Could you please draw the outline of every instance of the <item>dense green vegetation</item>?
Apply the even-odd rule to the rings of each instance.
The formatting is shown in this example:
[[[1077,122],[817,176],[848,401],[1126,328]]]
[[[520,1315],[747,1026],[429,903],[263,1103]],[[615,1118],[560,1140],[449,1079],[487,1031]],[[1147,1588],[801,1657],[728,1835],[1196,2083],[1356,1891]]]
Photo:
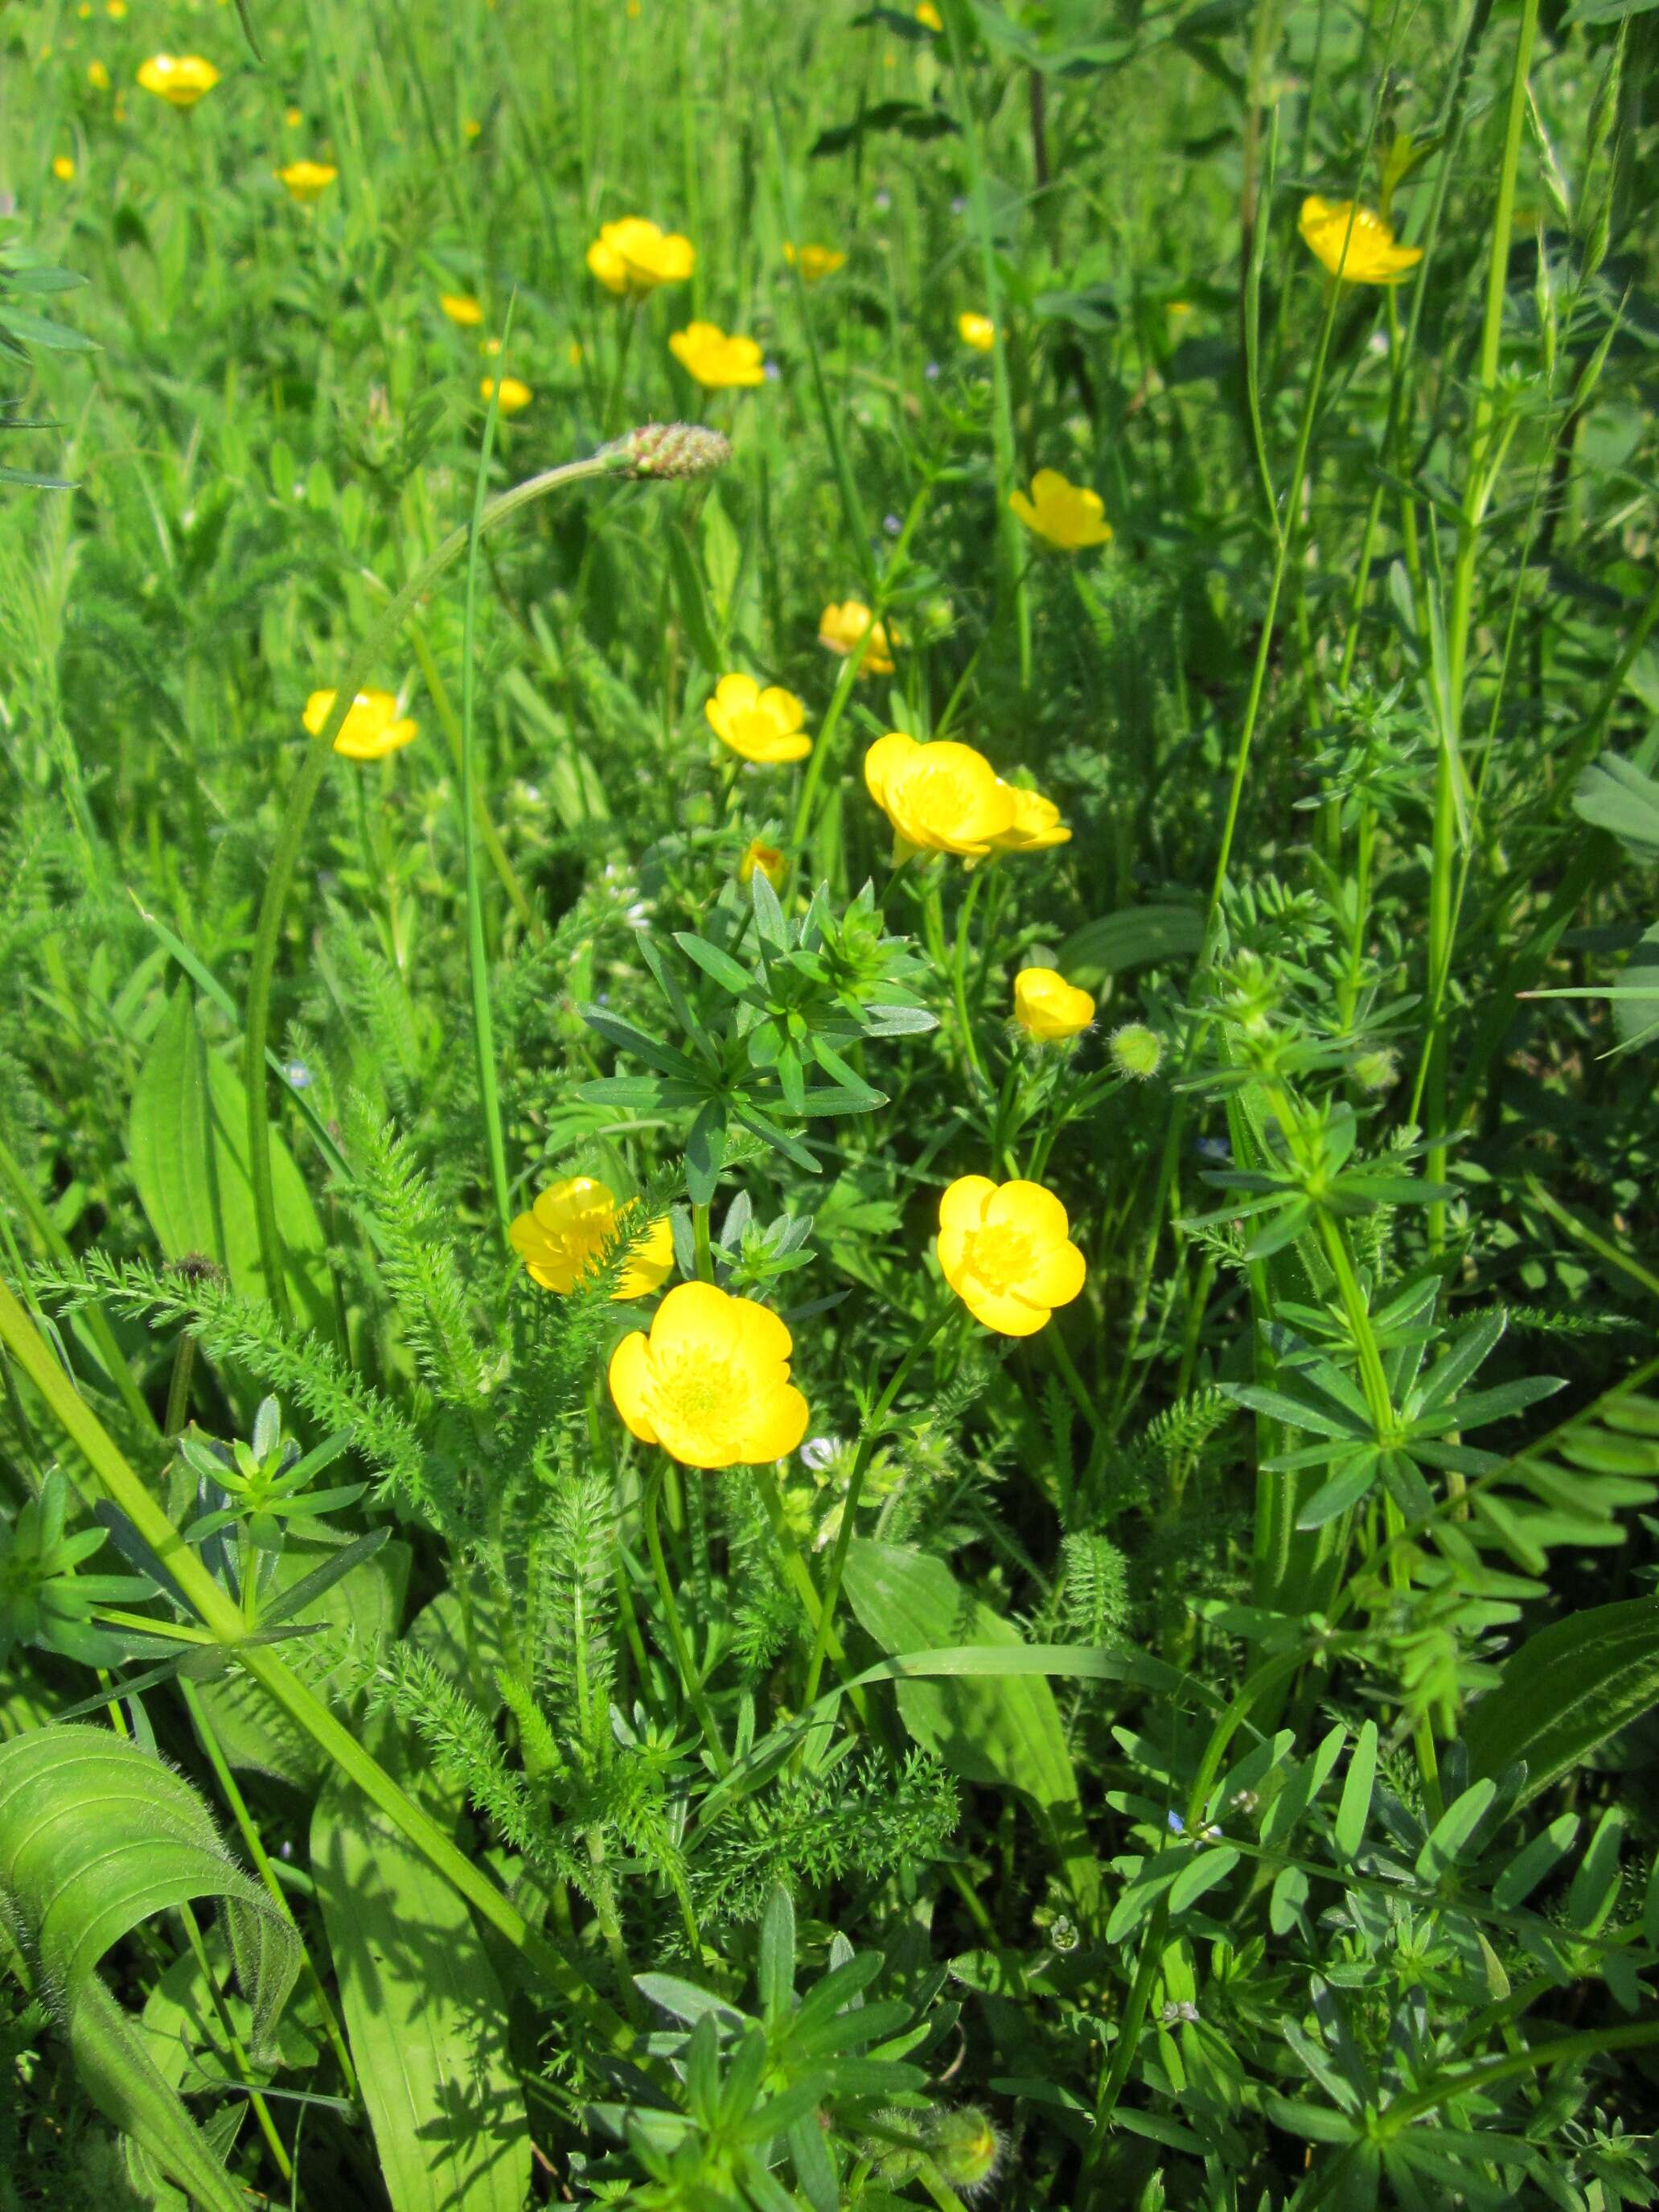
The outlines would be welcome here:
[[[1242,2212],[1647,2205],[1659,2079],[1659,1410],[1656,413],[1659,17],[1649,1],[1045,1],[764,10],[746,0],[29,3],[0,12],[0,2207],[514,2212],[527,2203]]]

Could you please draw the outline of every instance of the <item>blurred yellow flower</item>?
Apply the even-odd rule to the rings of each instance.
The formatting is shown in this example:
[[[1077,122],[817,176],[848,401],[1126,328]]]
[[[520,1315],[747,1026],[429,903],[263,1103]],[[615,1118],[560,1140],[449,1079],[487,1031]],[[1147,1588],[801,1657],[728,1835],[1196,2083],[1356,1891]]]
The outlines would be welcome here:
[[[210,62],[195,54],[178,57],[161,52],[146,59],[137,72],[137,82],[143,88],[181,109],[190,108],[220,82],[220,73]]]
[[[690,241],[678,234],[665,234],[653,221],[633,216],[602,226],[599,238],[588,247],[586,258],[590,271],[614,295],[641,297],[663,283],[683,282],[692,275],[696,254]]]
[[[336,166],[305,159],[294,161],[275,173],[295,202],[303,205],[313,204],[336,179],[338,173]]]
[[[95,58],[88,64],[87,76],[88,82],[97,90],[107,90],[111,83],[110,71],[102,59]]]
[[[300,127],[304,119],[302,110],[299,106],[291,106],[285,111],[284,120],[286,126],[291,129]]]
[[[745,760],[763,764],[784,764],[802,759],[811,752],[812,740],[805,734],[805,706],[796,696],[776,685],[762,690],[752,676],[735,672],[724,675],[704,709],[707,720],[724,746]]]
[[[1086,1270],[1083,1254],[1069,1239],[1069,1219],[1060,1200],[1041,1184],[1019,1179],[1000,1186],[981,1175],[958,1178],[942,1194],[936,1252],[947,1282],[976,1319],[996,1334],[1014,1337],[1032,1335],[1046,1326],[1053,1310],[1076,1298],[1084,1287]]]
[[[459,327],[475,328],[483,321],[483,308],[477,298],[465,295],[441,295],[440,305],[446,316]]]
[[[981,351],[989,351],[994,347],[997,328],[990,317],[971,311],[963,311],[957,318],[957,330],[962,341],[971,349]]]
[[[789,266],[799,266],[804,283],[813,284],[845,266],[848,258],[845,252],[819,244],[805,244],[798,249],[792,241],[785,240],[783,247],[784,258]]]
[[[66,155],[59,155],[53,159],[51,166],[53,175],[60,181],[66,183],[73,180],[76,174],[76,164],[72,157]]]
[[[479,349],[482,356],[493,358],[499,355],[501,349],[501,339],[498,337],[489,337],[481,341]]]
[[[372,690],[357,692],[334,741],[334,751],[357,761],[377,761],[405,745],[417,735],[418,725],[411,719],[399,717],[395,696],[383,690]],[[313,737],[321,735],[334,706],[337,692],[331,689],[315,691],[308,698],[302,717],[305,726]]]
[[[574,337],[568,341],[565,351],[568,363],[572,368],[580,368],[584,356],[580,343]]]
[[[942,33],[944,27],[943,19],[933,0],[919,0],[914,10],[915,20],[936,34]]]
[[[112,20],[119,21],[125,19],[128,12],[127,0],[106,0],[106,13]]]
[[[1302,239],[1329,273],[1350,283],[1384,284],[1396,283],[1422,259],[1422,249],[1397,246],[1391,224],[1378,213],[1350,201],[1333,202],[1312,194],[1303,202],[1298,224]]]
[[[1073,485],[1057,470],[1039,470],[1032,480],[1030,495],[1018,490],[1011,495],[1010,506],[1028,528],[1051,544],[1067,552],[1109,543],[1113,536],[1111,526],[1104,521],[1103,501],[1091,489]]]
[[[924,745],[896,731],[879,738],[866,752],[864,772],[866,787],[895,830],[896,859],[914,851],[943,852],[970,859],[988,858],[1000,836],[1012,830],[1017,814],[1015,793],[998,778],[988,759],[970,746],[948,740]]]
[[[786,1325],[768,1309],[701,1281],[679,1284],[662,1299],[647,1334],[637,1330],[623,1338],[611,1356],[608,1378],[611,1398],[629,1430],[643,1443],[658,1443],[681,1464],[712,1470],[744,1463],[771,1463],[795,1449],[804,1436],[809,1415],[807,1400],[789,1381],[793,1340]]]
[[[603,1182],[580,1176],[556,1182],[540,1193],[530,1211],[518,1216],[509,1226],[509,1242],[522,1258],[532,1279],[544,1288],[567,1295],[590,1273],[616,1235],[619,1209],[616,1196]],[[627,1261],[611,1295],[615,1300],[635,1299],[658,1289],[672,1270],[673,1255],[671,1225],[665,1215],[641,1228],[629,1243]]]
[[[1060,822],[1057,805],[1035,791],[1023,787],[1005,786],[1014,803],[1014,817],[1012,824],[992,839],[994,849],[999,852],[1025,852],[1040,850],[1071,841],[1072,830]]]
[[[707,389],[759,386],[765,379],[761,346],[751,337],[727,334],[712,324],[695,320],[684,330],[671,334],[669,348],[692,377]]]
[[[762,873],[776,890],[781,889],[787,872],[787,864],[784,854],[777,848],[771,848],[757,838],[752,841],[741,856],[738,865],[739,880],[746,884],[750,883],[757,872]]]
[[[1013,997],[1015,1017],[1021,1027],[1041,1043],[1063,1042],[1082,1033],[1094,1022],[1097,1003],[1090,994],[1067,983],[1057,971],[1043,966],[1023,969],[1015,978]]]
[[[854,653],[867,630],[871,636],[859,671],[863,677],[893,673],[892,649],[903,641],[896,625],[872,621],[871,609],[860,601],[850,599],[845,603],[827,605],[819,620],[818,643],[842,658]]]
[[[528,407],[534,397],[529,386],[515,377],[509,376],[501,379],[498,412],[504,416],[514,416]],[[480,391],[482,398],[487,404],[495,393],[497,381],[491,377],[481,380]]]
[[[475,141],[481,134],[482,124],[476,118],[466,118],[463,124],[464,135],[469,142]]]

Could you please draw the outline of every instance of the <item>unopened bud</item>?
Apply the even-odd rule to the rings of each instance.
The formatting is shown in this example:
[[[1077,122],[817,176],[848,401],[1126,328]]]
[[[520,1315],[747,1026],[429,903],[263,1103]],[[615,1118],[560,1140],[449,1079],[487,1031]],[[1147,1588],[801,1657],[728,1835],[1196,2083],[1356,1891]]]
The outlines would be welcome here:
[[[1157,1032],[1141,1024],[1128,1024],[1118,1029],[1110,1038],[1109,1049],[1113,1062],[1120,1073],[1137,1080],[1146,1080],[1157,1073],[1164,1055],[1164,1041]]]
[[[966,2106],[939,2115],[929,2144],[931,2156],[940,2174],[957,2191],[969,2195],[991,2183],[1001,2160],[1002,2141],[988,2115],[980,2107]]]
[[[1354,1082],[1366,1091],[1380,1092],[1391,1089],[1399,1077],[1399,1057],[1391,1048],[1376,1048],[1358,1055],[1351,1064],[1349,1072]]]
[[[620,457],[621,471],[635,478],[684,479],[702,476],[724,465],[731,458],[731,443],[722,434],[702,426],[685,423],[652,424],[634,429],[608,450]]]

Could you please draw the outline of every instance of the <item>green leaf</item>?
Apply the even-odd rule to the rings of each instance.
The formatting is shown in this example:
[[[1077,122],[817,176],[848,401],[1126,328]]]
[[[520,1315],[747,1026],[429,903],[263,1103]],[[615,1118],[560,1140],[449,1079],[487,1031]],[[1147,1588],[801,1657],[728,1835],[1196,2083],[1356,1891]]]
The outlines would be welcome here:
[[[398,1631],[410,1559],[410,1547],[380,1531],[343,1549],[292,1536],[273,1565],[271,1619],[356,1632],[363,1638],[392,1638]],[[329,1763],[319,1747],[250,1676],[238,1668],[200,1686],[199,1693],[227,1759],[233,1766],[251,1768],[306,1790],[315,1788]],[[313,1685],[325,1696],[331,1676],[325,1675]]]
[[[1352,1862],[1358,1851],[1368,1823],[1377,1765],[1378,1732],[1375,1720],[1366,1720],[1361,1727],[1349,1763],[1334,1826],[1334,1843],[1336,1854],[1344,1863]]]
[[[1188,1909],[1210,1890],[1226,1879],[1239,1862],[1240,1855],[1233,1847],[1222,1845],[1201,1853],[1179,1872],[1169,1892],[1169,1910],[1172,1917]]]
[[[205,1047],[189,987],[180,982],[157,1031],[133,1092],[128,1131],[130,1164],[143,1209],[168,1259],[202,1254],[220,1264],[239,1295],[260,1300],[267,1295],[248,1169],[246,1094],[236,1071]],[[325,1260],[325,1237],[306,1184],[281,1134],[273,1130],[270,1148],[275,1209],[287,1256],[286,1282],[293,1308],[313,1329],[331,1337],[335,1321]]]
[[[321,1792],[311,1825],[312,1868],[339,1987],[341,2010],[392,2212],[521,2212],[532,2180],[530,2136],[521,2089],[508,2050],[506,1998],[466,1906],[453,1888],[362,1796],[336,1780]]]
[[[1168,962],[1195,956],[1202,945],[1203,920],[1197,908],[1184,906],[1153,904],[1127,908],[1085,923],[1062,943],[1055,965],[1069,981],[1089,988],[1108,976],[1138,965]]]
[[[1659,784],[1634,763],[1609,752],[1583,771],[1575,787],[1572,804],[1580,818],[1613,833],[1633,860],[1644,865],[1659,861]],[[1577,21],[1610,21],[1634,10],[1622,1],[1603,15],[1577,12]]]
[[[0,1906],[34,1963],[40,1985],[52,1992],[86,2090],[102,2112],[201,2205],[215,2212],[240,2212],[244,2200],[152,2057],[137,2027],[101,1984],[95,1969],[107,1949],[155,1912],[207,1896],[216,1899],[240,1980],[252,2008],[252,2045],[264,2051],[299,1967],[301,1946],[292,1923],[225,1852],[208,1810],[191,1784],[153,1756],[100,1727],[60,1724],[30,1731],[0,1747]]]
[[[1464,1730],[1471,1777],[1496,1777],[1514,1762],[1525,1761],[1528,1774],[1520,1803],[1525,1803],[1581,1762],[1603,1741],[1659,1702],[1659,1596],[1649,1596],[1587,1609],[1549,1626],[1519,1647],[1502,1666],[1498,1685],[1473,1708]]]
[[[969,1782],[1015,1789],[1031,1801],[1081,1905],[1091,1913],[1100,1902],[1100,1871],[1085,1831],[1077,1783],[1056,1700],[1046,1679],[1035,1677],[902,1681],[896,1690],[900,1712],[909,1734]],[[894,1655],[962,1644],[1019,1646],[1024,1641],[1003,1617],[963,1588],[943,1562],[908,1548],[855,1538],[848,1549],[844,1588],[859,1623],[883,1652]]]
[[[1578,1815],[1569,1813],[1559,1816],[1545,1831],[1532,1838],[1503,1869],[1492,1888],[1493,1903],[1505,1912],[1522,1904],[1571,1850],[1581,1825]]]

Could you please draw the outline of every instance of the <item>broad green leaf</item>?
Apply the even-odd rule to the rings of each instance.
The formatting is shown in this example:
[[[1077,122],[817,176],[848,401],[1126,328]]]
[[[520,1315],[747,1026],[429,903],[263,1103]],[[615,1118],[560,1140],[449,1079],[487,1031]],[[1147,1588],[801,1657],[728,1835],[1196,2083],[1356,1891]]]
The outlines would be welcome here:
[[[218,1262],[240,1295],[258,1299],[267,1296],[247,1162],[246,1092],[235,1070],[206,1048],[187,984],[176,988],[137,1080],[131,1103],[128,1137],[130,1165],[145,1213],[168,1259],[201,1254]],[[316,1331],[333,1334],[333,1307],[325,1261],[325,1234],[303,1179],[279,1133],[272,1132],[271,1163],[275,1209],[287,1256],[287,1286],[296,1313]]]
[[[216,1899],[239,1978],[252,2006],[251,2041],[256,2052],[266,2048],[299,1966],[300,1944],[292,1923],[227,1854],[206,1808],[191,1784],[150,1753],[99,1727],[64,1724],[33,1730],[0,1747],[0,1907],[30,1956],[40,1984],[52,1992],[83,2084],[94,2104],[161,2169],[210,2212],[240,2212],[243,2197],[155,2062],[137,2026],[106,1990],[95,1970],[110,1947],[155,1913],[204,1896]]]
[[[392,2212],[521,2212],[532,2179],[530,2136],[520,2085],[508,2051],[507,2001],[467,1908],[455,1891],[375,1808],[350,1787],[333,1781],[319,1797],[311,1829],[312,1867],[339,1988],[341,2010]]]
[[[1570,1851],[1577,1838],[1581,1823],[1578,1815],[1569,1813],[1559,1816],[1545,1831],[1532,1838],[1503,1869],[1492,1888],[1493,1901],[1500,1910],[1507,1911],[1522,1904]]]
[[[1154,904],[1123,909],[1085,923],[1065,940],[1057,957],[1058,969],[1074,983],[1088,988],[1112,975],[1140,964],[1163,963],[1194,956],[1202,946],[1203,917],[1194,907]]]
[[[1525,1803],[1587,1757],[1597,1746],[1659,1702],[1659,1595],[1579,1611],[1547,1627],[1522,1645],[1504,1662],[1498,1684],[1473,1708],[1463,1730],[1472,1777],[1498,1776],[1509,1765],[1523,1760],[1528,1771],[1521,1802]]]
[[[1640,865],[1659,860],[1659,784],[1632,762],[1609,751],[1583,771],[1575,787],[1572,800],[1575,811],[1585,821],[1612,832]],[[1593,15],[1583,9],[1575,12],[1577,21],[1609,21],[1636,11],[1626,0],[1619,0],[1603,13]]]
[[[1231,1846],[1222,1845],[1205,1851],[1182,1869],[1169,1890],[1169,1908],[1172,1917],[1187,1910],[1208,1892],[1227,1878],[1239,1861],[1239,1853]]]
[[[1042,1676],[969,1678],[900,1681],[896,1691],[901,1715],[912,1735],[970,1782],[1017,1790],[1032,1801],[1081,1905],[1092,1912],[1100,1897],[1099,1867],[1086,1839],[1074,1772],[1054,1692]],[[943,1562],[912,1550],[856,1538],[848,1547],[843,1588],[860,1624],[880,1650],[890,1656],[963,1644],[1020,1645],[1023,1640],[1000,1616],[961,1586]]]
[[[1362,1724],[1349,1763],[1334,1826],[1334,1841],[1336,1855],[1346,1863],[1355,1858],[1364,1838],[1369,1819],[1377,1762],[1378,1733],[1376,1722],[1369,1719]]]

